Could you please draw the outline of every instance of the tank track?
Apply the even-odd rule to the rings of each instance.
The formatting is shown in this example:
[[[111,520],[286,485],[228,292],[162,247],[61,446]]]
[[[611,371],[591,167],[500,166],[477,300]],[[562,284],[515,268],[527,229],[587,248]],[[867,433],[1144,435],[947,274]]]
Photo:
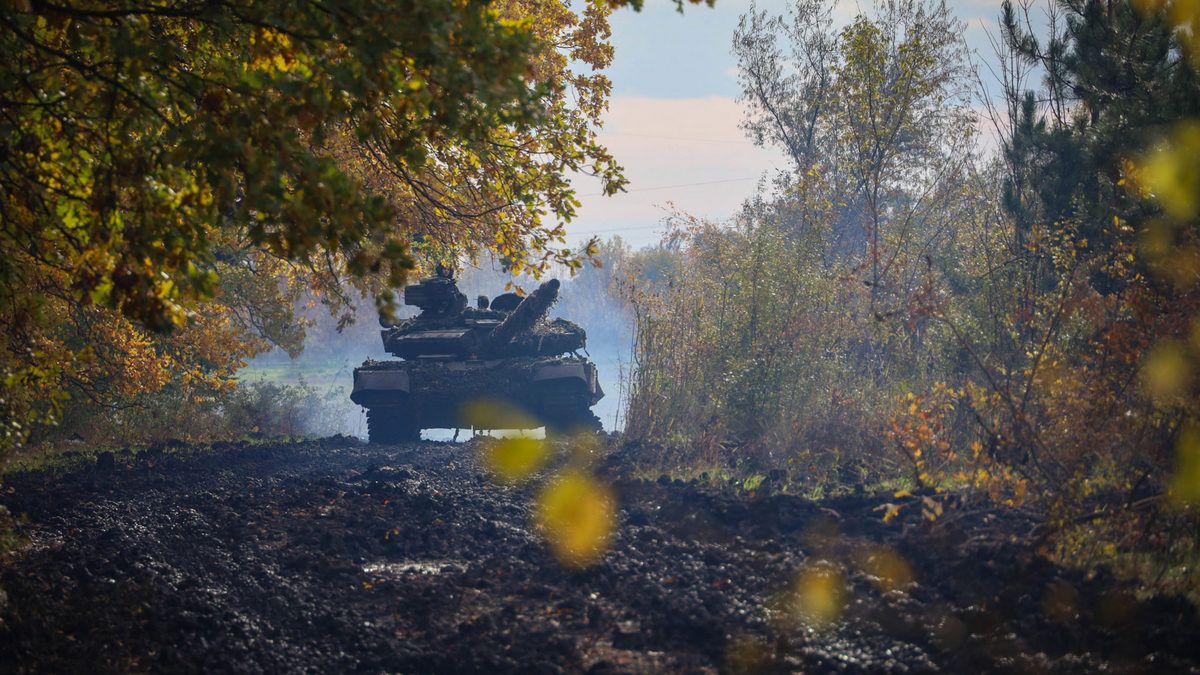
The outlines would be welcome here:
[[[555,391],[553,395],[544,396],[540,402],[541,420],[545,425],[548,434],[560,435],[583,432],[599,432],[603,427],[601,420],[592,412],[590,399],[588,393],[572,388]]]
[[[397,406],[370,407],[367,411],[368,439],[371,444],[391,444],[420,441],[420,430],[415,424],[410,415],[403,407]]]

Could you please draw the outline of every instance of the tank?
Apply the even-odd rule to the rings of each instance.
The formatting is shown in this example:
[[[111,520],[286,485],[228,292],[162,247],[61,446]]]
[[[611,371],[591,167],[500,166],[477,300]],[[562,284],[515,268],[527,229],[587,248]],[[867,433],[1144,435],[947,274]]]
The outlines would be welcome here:
[[[556,278],[545,282],[525,298],[507,292],[489,301],[482,295],[473,308],[451,279],[438,277],[405,287],[405,304],[421,308],[420,315],[383,328],[381,335],[385,351],[403,360],[368,360],[355,370],[352,400],[366,409],[369,439],[373,444],[418,440],[421,430],[430,428],[519,429],[545,427],[548,434],[599,430],[602,425],[590,409],[604,396],[594,363],[576,353],[586,347],[586,333],[580,326],[564,319],[545,318],[558,296],[560,285]]]

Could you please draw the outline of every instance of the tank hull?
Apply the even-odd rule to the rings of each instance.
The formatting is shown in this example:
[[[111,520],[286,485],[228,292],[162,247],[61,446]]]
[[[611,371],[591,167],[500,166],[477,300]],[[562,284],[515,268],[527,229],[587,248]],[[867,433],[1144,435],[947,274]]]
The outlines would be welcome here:
[[[543,426],[552,431],[571,431],[580,428],[599,429],[599,421],[589,409],[605,395],[598,382],[595,365],[582,357],[517,357],[487,360],[369,361],[355,371],[351,400],[367,408],[369,433],[371,442],[395,442],[418,439],[421,429],[440,428],[529,429]],[[490,411],[485,422],[471,411],[482,404]]]

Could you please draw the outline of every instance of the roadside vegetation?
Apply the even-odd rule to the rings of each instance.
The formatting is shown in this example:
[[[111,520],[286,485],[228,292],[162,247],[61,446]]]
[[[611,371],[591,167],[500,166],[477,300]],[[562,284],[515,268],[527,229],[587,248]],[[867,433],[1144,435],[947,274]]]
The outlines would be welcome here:
[[[743,126],[754,139],[786,151],[794,165],[769,180],[730,224],[677,217],[664,248],[671,261],[660,281],[637,283],[631,298],[636,314],[636,365],[628,413],[627,439],[640,444],[646,468],[685,477],[718,477],[802,493],[890,489],[898,496],[885,519],[912,509],[936,520],[945,506],[1032,509],[1044,523],[1044,548],[1073,563],[1114,565],[1141,578],[1198,594],[1200,471],[1200,238],[1196,132],[1200,111],[1193,14],[1173,3],[1005,2],[997,30],[998,71],[975,71],[961,43],[962,27],[943,4],[917,1],[886,2],[842,27],[833,26],[830,2],[803,0],[784,18],[750,10],[734,38],[749,115]],[[986,128],[977,127],[972,110],[983,94]]]

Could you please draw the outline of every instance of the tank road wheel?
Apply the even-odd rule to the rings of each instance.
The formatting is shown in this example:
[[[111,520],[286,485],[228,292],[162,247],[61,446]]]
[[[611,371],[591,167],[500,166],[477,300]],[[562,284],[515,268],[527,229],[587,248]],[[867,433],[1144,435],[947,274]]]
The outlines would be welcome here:
[[[540,418],[544,425],[548,436],[562,436],[577,433],[595,433],[601,431],[603,427],[599,418],[590,409],[590,394],[576,382],[569,381],[561,382],[556,381],[543,384],[538,393],[538,407],[541,413]]]
[[[544,421],[547,436],[554,437],[559,437],[582,433],[599,433],[603,428],[601,420],[585,406],[585,409],[546,415]]]
[[[392,444],[416,441],[420,440],[420,429],[416,426],[407,410],[401,407],[390,406],[386,407],[375,407],[367,409],[368,437],[371,444]]]

